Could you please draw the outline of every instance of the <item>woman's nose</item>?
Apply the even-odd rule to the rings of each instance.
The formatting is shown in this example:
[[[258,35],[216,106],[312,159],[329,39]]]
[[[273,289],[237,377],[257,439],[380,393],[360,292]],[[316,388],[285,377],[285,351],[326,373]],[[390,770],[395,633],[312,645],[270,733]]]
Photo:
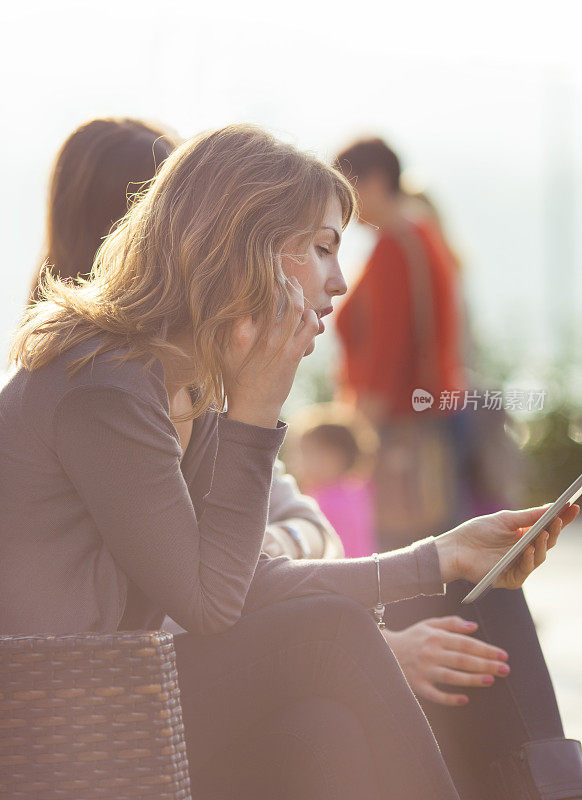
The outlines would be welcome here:
[[[344,295],[347,291],[347,285],[340,267],[338,265],[337,269],[332,274],[327,282],[326,289],[331,296]]]

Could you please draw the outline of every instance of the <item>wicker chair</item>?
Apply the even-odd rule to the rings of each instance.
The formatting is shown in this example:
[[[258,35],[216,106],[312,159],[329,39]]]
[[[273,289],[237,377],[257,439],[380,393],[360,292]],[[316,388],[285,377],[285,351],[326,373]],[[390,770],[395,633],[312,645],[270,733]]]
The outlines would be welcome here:
[[[42,636],[0,636],[0,798],[48,800],[129,800],[153,798],[157,800],[191,800],[190,786],[172,634],[155,632],[122,632],[109,635],[93,634]]]

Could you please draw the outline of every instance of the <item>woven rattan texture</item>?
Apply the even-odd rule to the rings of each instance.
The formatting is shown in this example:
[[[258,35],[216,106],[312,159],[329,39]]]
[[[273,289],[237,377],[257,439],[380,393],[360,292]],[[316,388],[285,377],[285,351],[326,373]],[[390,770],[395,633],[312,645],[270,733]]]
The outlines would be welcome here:
[[[93,634],[46,636],[0,636],[0,798],[47,800],[147,800],[190,800],[189,778],[172,635],[161,632],[124,632],[109,635]]]

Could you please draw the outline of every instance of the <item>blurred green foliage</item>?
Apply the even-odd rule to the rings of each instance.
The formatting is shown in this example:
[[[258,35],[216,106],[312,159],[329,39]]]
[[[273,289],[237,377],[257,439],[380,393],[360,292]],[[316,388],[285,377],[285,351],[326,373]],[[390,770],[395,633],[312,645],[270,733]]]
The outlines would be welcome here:
[[[549,502],[556,498],[582,471],[582,411],[580,406],[569,403],[541,414],[527,423],[529,435],[522,449],[525,457],[527,502],[533,504]]]
[[[471,359],[475,369],[474,375],[479,384],[491,388],[519,388],[521,382],[546,390],[547,394],[543,409],[530,413],[517,412],[508,416],[508,431],[520,449],[523,462],[523,505],[535,505],[553,501],[582,471],[582,373],[580,360],[576,358],[576,348],[569,348],[560,359],[551,364],[531,364],[532,358],[518,352],[510,345],[486,349],[474,345]]]

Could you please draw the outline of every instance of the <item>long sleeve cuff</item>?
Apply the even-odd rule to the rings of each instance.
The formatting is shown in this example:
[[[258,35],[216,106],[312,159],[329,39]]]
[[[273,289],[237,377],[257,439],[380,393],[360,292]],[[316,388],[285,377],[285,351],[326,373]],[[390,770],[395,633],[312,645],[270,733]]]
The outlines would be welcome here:
[[[245,446],[272,451],[276,456],[283,442],[288,428],[287,424],[279,420],[275,428],[262,427],[231,419],[226,416],[226,412],[220,412],[218,416],[218,440],[234,442]]]
[[[444,594],[444,588],[436,544],[434,537],[429,537],[400,550],[382,554],[380,558],[380,578],[382,597],[382,601],[386,603],[421,594],[426,595]]]

